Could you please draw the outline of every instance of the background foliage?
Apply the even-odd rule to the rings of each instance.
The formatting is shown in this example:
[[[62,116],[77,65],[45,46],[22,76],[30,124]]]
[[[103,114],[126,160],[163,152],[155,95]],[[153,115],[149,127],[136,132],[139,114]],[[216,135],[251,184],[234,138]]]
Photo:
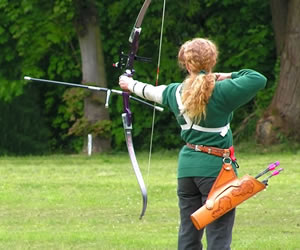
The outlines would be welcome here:
[[[81,67],[79,46],[73,24],[76,11],[72,0],[51,1],[41,0],[17,0],[12,3],[5,0],[0,0],[0,43],[1,47],[0,68],[0,103],[1,115],[1,141],[0,154],[63,152],[77,152],[81,147],[83,139],[68,132],[73,123],[74,107],[69,106],[76,104],[76,116],[81,114],[82,103],[66,98],[68,90],[64,87],[37,83],[28,85],[23,79],[24,75],[67,81],[80,82],[81,76]],[[225,72],[237,71],[242,68],[254,68],[268,77],[268,87],[252,102],[236,111],[232,125],[233,129],[237,129],[245,118],[254,113],[246,128],[236,138],[246,140],[253,136],[256,120],[261,112],[270,102],[275,84],[276,68],[276,57],[273,32],[271,25],[271,15],[268,1],[251,0],[247,1],[237,0],[228,0],[224,1],[206,0],[202,1],[190,0],[188,4],[181,1],[167,1],[166,15],[159,84],[168,84],[172,82],[181,82],[186,74],[178,69],[176,58],[179,46],[185,41],[198,36],[211,38],[217,43],[220,53],[219,61],[215,70]],[[111,67],[112,63],[118,61],[119,51],[128,51],[128,38],[132,27],[143,2],[142,0],[102,1],[97,0],[97,10],[99,14],[99,27],[101,31],[109,88],[117,88],[117,81],[121,72]],[[151,63],[136,62],[136,78],[145,82],[155,83],[160,27],[161,23],[162,1],[152,1],[144,20],[140,42],[139,55],[153,58]],[[176,147],[181,143],[178,134],[178,129],[175,121],[170,113],[164,111],[163,115],[156,113],[156,128],[153,142],[156,149],[164,148],[168,149]],[[141,149],[148,148],[153,111],[133,102],[131,106],[134,114],[134,137],[136,148]],[[125,148],[123,132],[120,116],[122,109],[122,99],[114,95],[111,101],[110,114],[112,121],[112,148],[117,149]],[[5,137],[14,124],[16,132]],[[38,146],[27,147],[30,143]],[[18,144],[18,148],[11,146]]]

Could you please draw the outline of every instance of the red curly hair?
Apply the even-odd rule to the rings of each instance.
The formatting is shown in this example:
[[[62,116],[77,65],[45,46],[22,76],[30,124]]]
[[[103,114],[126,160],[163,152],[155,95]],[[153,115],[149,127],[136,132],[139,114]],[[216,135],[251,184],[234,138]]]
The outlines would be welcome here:
[[[215,84],[215,75],[211,72],[217,61],[218,51],[216,46],[211,40],[200,38],[195,38],[184,43],[181,47],[178,54],[178,64],[184,69],[188,70],[189,74],[184,81],[183,84],[182,100],[184,107],[183,112],[187,114],[189,118],[195,122],[199,122],[201,119],[206,117],[206,106],[212,94]]]

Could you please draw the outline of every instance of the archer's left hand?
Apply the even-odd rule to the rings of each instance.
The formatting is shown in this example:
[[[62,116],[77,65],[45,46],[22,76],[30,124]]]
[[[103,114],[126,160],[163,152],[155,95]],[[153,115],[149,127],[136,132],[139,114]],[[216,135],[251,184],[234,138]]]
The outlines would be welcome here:
[[[135,81],[134,80],[132,77],[128,77],[128,76],[123,75],[119,77],[119,84],[121,88],[125,91],[130,92],[129,87],[129,85],[133,85]]]

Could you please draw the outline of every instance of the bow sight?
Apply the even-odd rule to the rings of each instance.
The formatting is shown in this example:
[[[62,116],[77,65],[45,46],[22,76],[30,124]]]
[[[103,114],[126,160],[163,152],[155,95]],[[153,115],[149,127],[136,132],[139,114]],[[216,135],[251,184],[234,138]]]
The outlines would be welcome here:
[[[129,58],[128,54],[126,54],[122,51],[120,51],[119,56],[119,61],[115,63],[113,63],[113,67],[115,67],[121,69],[125,69],[128,63],[128,58]],[[137,56],[138,55],[134,56],[134,60],[144,62],[152,62],[152,58]]]

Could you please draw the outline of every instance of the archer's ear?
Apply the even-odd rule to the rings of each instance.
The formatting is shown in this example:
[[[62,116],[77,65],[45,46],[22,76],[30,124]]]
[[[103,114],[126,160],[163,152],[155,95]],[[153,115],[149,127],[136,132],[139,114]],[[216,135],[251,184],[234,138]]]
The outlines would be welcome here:
[[[188,65],[185,65],[186,69],[187,70],[190,75],[191,73],[191,71]]]

